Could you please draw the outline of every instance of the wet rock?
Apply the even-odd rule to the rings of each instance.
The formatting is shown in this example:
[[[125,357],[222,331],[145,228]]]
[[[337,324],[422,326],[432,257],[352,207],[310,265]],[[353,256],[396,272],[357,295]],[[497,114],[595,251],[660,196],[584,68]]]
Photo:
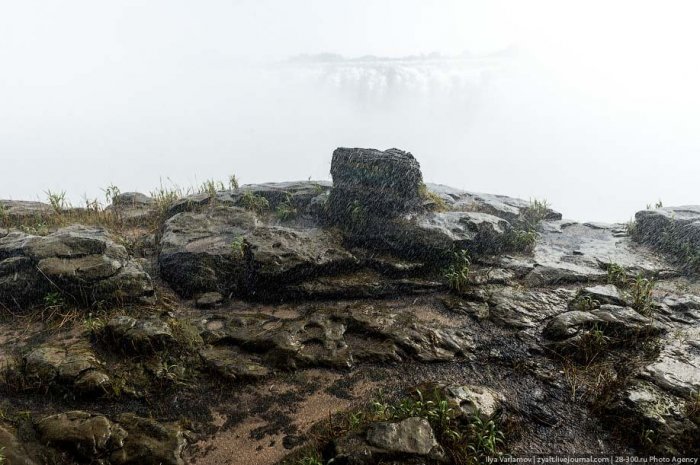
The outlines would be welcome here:
[[[439,196],[446,204],[450,210],[459,211],[473,211],[485,213],[496,216],[510,222],[516,222],[521,216],[523,211],[529,207],[531,203],[526,200],[499,195],[468,192],[457,189],[447,186],[435,184],[427,184],[429,191]],[[561,219],[561,214],[550,209],[545,219],[549,221]]]
[[[332,185],[327,181],[294,181],[292,182],[267,183],[244,185],[238,189],[219,191],[212,198],[209,193],[201,193],[187,196],[175,202],[166,214],[168,218],[182,212],[200,211],[213,206],[239,207],[244,208],[246,204],[246,196],[263,197],[267,202],[268,206],[266,215],[271,222],[279,206],[283,204],[296,211],[296,215],[292,215],[294,220],[312,220],[325,214],[325,201]]]
[[[474,255],[499,252],[505,247],[509,232],[512,228],[508,222],[495,216],[484,213],[472,212],[451,212],[425,212],[406,215],[400,218],[391,219],[380,217],[368,219],[363,228],[346,232],[347,241],[375,250],[384,250],[409,260],[419,260],[434,266],[443,266],[454,259],[454,252],[464,248]]]
[[[87,344],[79,342],[65,346],[44,345],[37,348],[28,353],[23,359],[23,374],[29,386],[43,387],[50,386],[63,386],[78,393],[91,394],[102,394],[110,386],[111,380],[105,371],[104,367]]]
[[[673,268],[658,257],[632,243],[629,237],[621,236],[616,233],[618,225],[612,225],[608,228],[592,227],[576,223],[566,224],[560,221],[560,231],[542,230],[532,258],[533,268],[525,278],[526,285],[533,287],[571,283],[599,282],[607,279],[607,265],[616,264],[627,269],[630,273],[661,274],[673,272]],[[507,267],[508,261],[502,264]]]
[[[664,297],[661,303],[661,308],[665,310],[665,314],[669,315],[672,320],[687,324],[693,324],[699,320],[700,320],[700,297],[688,294],[680,296],[669,295]]]
[[[128,413],[117,416],[117,423],[128,433],[122,447],[113,451],[110,456],[110,462],[114,465],[184,465],[182,454],[187,444],[183,430],[178,425],[164,425],[151,419],[139,417],[133,414]]]
[[[582,298],[589,298],[593,301],[598,302],[598,304],[605,304],[621,306],[626,306],[627,304],[624,294],[614,285],[610,284],[606,285],[601,285],[585,288],[580,291],[577,297]]]
[[[662,389],[681,397],[691,398],[700,392],[700,330],[697,326],[677,333],[673,337],[664,339],[664,344],[657,359],[643,369],[640,376],[652,382]]]
[[[104,333],[107,338],[111,338],[118,346],[127,351],[147,353],[156,351],[173,346],[176,342],[169,324],[159,318],[154,317],[145,319],[139,319],[128,316],[122,315],[113,318],[107,322],[104,329]]]
[[[587,350],[591,349],[590,344],[601,345],[598,349],[603,350],[602,344],[609,345],[619,345],[630,341],[657,336],[667,331],[667,326],[653,319],[640,314],[632,308],[609,305],[603,305],[598,309],[590,311],[570,311],[559,315],[551,319],[544,329],[543,335],[554,342],[549,346],[562,352],[572,352],[588,358]]]
[[[442,390],[448,401],[459,413],[459,414],[467,419],[471,419],[476,413],[486,417],[492,417],[497,413],[504,401],[503,396],[493,390],[483,386],[469,385],[452,385],[443,387]]]
[[[48,446],[64,449],[83,459],[90,459],[116,449],[123,447],[125,438],[129,434],[118,425],[113,423],[104,416],[81,411],[72,411],[47,417],[37,422],[36,427],[42,441]]]
[[[260,354],[263,363],[286,369],[308,366],[327,366],[347,369],[360,360],[387,361],[399,361],[410,357],[423,361],[447,361],[465,355],[473,349],[471,338],[461,330],[418,322],[414,315],[393,312],[381,307],[362,306],[343,309],[320,310],[296,319],[280,319],[264,314],[252,314],[236,316],[212,316],[199,321],[203,339],[208,343],[218,346],[233,345],[244,351]],[[233,371],[239,364],[235,353],[232,357]],[[217,352],[211,358],[220,358]]]
[[[700,268],[700,262],[698,252],[700,248],[700,206],[682,206],[661,208],[639,211],[635,216],[634,238],[638,241],[669,253],[686,265],[696,270]]]
[[[367,441],[370,445],[382,449],[390,454],[402,454],[427,456],[433,454],[441,455],[441,452],[437,452],[439,446],[436,440],[435,435],[428,421],[422,418],[414,417],[395,423],[384,422],[371,424],[367,432]]]
[[[617,399],[610,407],[609,411],[624,430],[634,435],[636,440],[641,436],[644,447],[660,453],[671,455],[696,455],[700,450],[697,440],[700,430],[700,425],[688,418],[683,410],[684,402],[678,398],[645,381],[639,381],[631,384],[621,392]]]
[[[242,379],[256,379],[266,377],[271,371],[256,360],[254,355],[243,353],[234,349],[226,347],[214,347],[200,351],[200,355],[203,361],[208,368],[219,375],[232,381]]]
[[[0,200],[0,210],[6,221],[25,221],[30,220],[41,221],[41,219],[54,213],[55,213],[54,209],[49,205],[45,203],[33,201],[4,200]]]
[[[9,304],[29,303],[41,300],[46,294],[58,292],[83,304],[119,301],[125,302],[149,300],[153,295],[153,288],[150,277],[144,272],[140,264],[129,257],[125,248],[119,244],[103,229],[74,225],[43,237],[14,232],[0,239],[0,301]]]
[[[504,326],[518,328],[526,328],[533,327],[543,320],[566,311],[568,302],[574,295],[574,291],[567,289],[525,290],[512,287],[493,287],[486,298],[489,306],[490,319]]]
[[[422,184],[422,176],[419,163],[410,153],[395,149],[384,151],[356,148],[339,148],[334,151],[331,166],[331,174],[333,178],[333,186],[329,200],[329,214],[332,221],[355,228],[361,216],[374,216],[395,217],[418,208],[421,204],[420,191]]]
[[[85,460],[91,460],[98,456],[108,457],[108,463],[114,465],[182,465],[184,462],[181,455],[186,443],[183,432],[179,427],[163,425],[153,420],[139,417],[132,414],[121,414],[115,422],[102,415],[79,411],[72,411],[47,417],[36,423],[36,428],[43,442],[50,446],[63,449]]]
[[[21,441],[10,427],[0,425],[0,452],[5,461],[9,465],[38,465],[42,462],[41,457],[44,455],[38,446],[24,443],[26,441]]]
[[[128,192],[119,194],[112,199],[112,203],[107,209],[116,213],[122,220],[132,224],[142,224],[155,218],[157,213],[153,198],[144,194],[136,192]]]
[[[199,296],[196,300],[195,304],[197,308],[206,309],[213,308],[222,303],[224,299],[220,293],[216,292],[208,292]]]
[[[409,278],[392,278],[371,270],[363,270],[335,276],[325,276],[312,278],[297,284],[290,284],[282,288],[283,293],[289,297],[302,299],[361,298],[374,298],[399,295],[428,293],[446,288],[444,283],[433,279]]]
[[[356,262],[353,256],[342,247],[341,238],[333,232],[314,227],[299,229],[263,224],[256,214],[236,207],[216,207],[204,213],[182,213],[175,216],[166,223],[161,241],[160,266],[163,277],[182,295],[191,295],[208,292],[219,292],[223,294],[254,295],[260,291],[273,292],[279,289],[280,284],[298,282],[306,277],[331,273],[337,270],[354,266]]]

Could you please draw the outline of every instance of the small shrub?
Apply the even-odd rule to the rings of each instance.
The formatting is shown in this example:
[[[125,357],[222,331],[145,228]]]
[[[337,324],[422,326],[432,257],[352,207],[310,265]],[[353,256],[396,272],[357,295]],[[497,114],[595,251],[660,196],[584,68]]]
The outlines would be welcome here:
[[[280,221],[285,221],[291,219],[297,216],[298,212],[297,208],[293,204],[291,196],[287,193],[285,200],[278,205],[276,209],[276,215]]]
[[[168,187],[164,186],[161,180],[159,188],[149,194],[152,197],[157,216],[161,220],[165,219],[170,208],[180,199],[185,196],[185,192],[183,192],[181,188],[174,184]]]
[[[548,202],[545,200],[532,199],[527,207],[521,209],[518,221],[518,229],[526,231],[535,232],[539,229],[540,223],[546,219],[550,211]]]
[[[218,191],[225,191],[225,186],[221,181],[207,180],[202,183],[198,191],[198,193],[202,194],[206,194],[213,199],[216,195]]]
[[[252,211],[258,214],[262,214],[267,211],[270,207],[269,202],[264,196],[257,195],[250,191],[246,191],[242,196],[239,201],[240,206],[247,210]]]
[[[620,288],[625,288],[628,284],[628,280],[627,273],[624,267],[621,266],[616,263],[610,263],[607,267],[607,280],[608,284],[612,284]]]
[[[632,302],[632,307],[641,314],[647,316],[651,316],[653,309],[653,297],[654,281],[650,279],[644,278],[640,273],[630,285],[630,291]]]
[[[102,189],[104,193],[105,199],[108,204],[113,204],[116,198],[121,194],[121,190],[115,185],[111,184],[104,189]]]
[[[469,276],[471,261],[467,250],[462,250],[456,253],[455,251],[453,262],[444,272],[444,276],[447,281],[450,288],[457,293],[460,294],[465,292],[469,284]]]
[[[239,189],[239,183],[237,178],[235,174],[233,174],[229,176],[229,187],[231,190],[235,190]]]
[[[66,192],[64,191],[58,192],[56,193],[49,190],[46,193],[48,201],[50,205],[53,209],[55,213],[60,214],[64,212],[69,206],[69,205],[66,199]]]
[[[245,249],[246,245],[245,240],[242,236],[238,236],[231,243],[231,247],[232,255],[236,258],[243,259],[245,255]]]
[[[65,305],[65,301],[63,297],[60,293],[56,292],[52,292],[45,295],[43,300],[45,307],[49,308],[53,308],[62,307]]]
[[[529,231],[517,229],[513,229],[506,234],[504,238],[504,245],[507,250],[511,250],[527,252],[532,252],[536,244],[538,233],[534,231]]]

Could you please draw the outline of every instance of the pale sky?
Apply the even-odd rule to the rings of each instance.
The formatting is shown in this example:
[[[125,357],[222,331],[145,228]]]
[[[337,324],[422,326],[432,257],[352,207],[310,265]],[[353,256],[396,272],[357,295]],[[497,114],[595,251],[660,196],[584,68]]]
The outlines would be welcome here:
[[[626,221],[638,209],[661,198],[666,205],[700,203],[700,52],[700,3],[689,1],[621,1],[313,0],[177,1],[177,0],[0,1],[0,198],[43,199],[45,190],[66,190],[73,199],[102,196],[99,189],[113,183],[125,190],[151,191],[163,177],[184,186],[209,178],[224,179],[234,171],[244,183],[328,177],[330,155],[336,146],[398,147],[413,152],[421,162],[426,179],[470,190],[547,199],[567,217],[582,220]],[[349,58],[370,55],[390,58],[437,52],[445,56],[483,56],[506,49],[513,52],[501,58],[431,61],[287,65],[286,60],[300,54],[337,53]]]

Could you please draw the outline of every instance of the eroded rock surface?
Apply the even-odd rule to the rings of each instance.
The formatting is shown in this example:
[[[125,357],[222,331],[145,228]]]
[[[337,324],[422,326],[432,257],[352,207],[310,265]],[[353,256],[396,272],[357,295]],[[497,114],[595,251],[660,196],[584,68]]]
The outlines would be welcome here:
[[[91,460],[96,456],[106,457],[107,463],[115,465],[134,465],[138,464],[155,465],[183,465],[182,452],[187,443],[180,427],[163,425],[153,420],[139,417],[132,414],[123,414],[113,421],[102,415],[81,411],[71,411],[65,413],[49,416],[37,422],[36,427],[43,442],[51,446],[63,449],[83,460]]]
[[[0,239],[0,302],[11,305],[41,301],[49,293],[62,295],[63,299],[84,304],[100,302],[128,302],[149,300],[154,294],[151,279],[138,262],[130,258],[125,248],[117,243],[105,230],[76,225],[61,229],[47,236],[35,236],[20,232],[12,232]]]

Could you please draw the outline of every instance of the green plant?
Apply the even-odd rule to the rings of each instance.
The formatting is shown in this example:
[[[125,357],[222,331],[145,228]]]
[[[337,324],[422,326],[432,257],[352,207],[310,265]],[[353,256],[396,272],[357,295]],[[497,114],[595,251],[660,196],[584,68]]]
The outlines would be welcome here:
[[[647,316],[651,316],[653,309],[653,297],[654,281],[651,279],[644,278],[640,273],[630,285],[630,291],[633,308],[643,315]]]
[[[550,212],[549,203],[545,200],[531,199],[529,205],[521,209],[518,220],[518,229],[526,231],[536,232],[539,229],[540,223],[546,219]]]
[[[230,190],[235,190],[239,189],[239,182],[235,174],[233,174],[229,176],[229,186]]]
[[[628,284],[628,277],[625,268],[616,263],[611,263],[607,265],[607,282],[621,288],[625,288]]]
[[[297,208],[294,205],[291,196],[287,194],[284,201],[279,204],[276,209],[276,215],[280,221],[284,221],[288,220],[297,216],[298,212]]]
[[[239,201],[240,206],[247,210],[252,211],[258,214],[261,214],[270,209],[269,201],[263,196],[257,195],[250,191],[244,192]]]
[[[0,447],[0,465],[3,465],[5,462],[6,458],[4,453],[5,449],[5,447]]]
[[[582,334],[578,340],[577,344],[580,354],[587,363],[589,363],[596,359],[607,347],[610,339],[600,328],[597,324],[591,330]]]
[[[57,192],[53,192],[50,190],[46,191],[47,198],[49,202],[55,213],[60,214],[69,207],[69,205],[66,199],[66,191]]]
[[[121,190],[115,185],[111,184],[103,189],[102,189],[104,193],[105,199],[108,204],[113,204],[118,196],[121,194]]]
[[[465,292],[469,284],[469,276],[471,261],[467,250],[460,250],[459,252],[455,252],[452,264],[444,271],[444,276],[447,281],[450,288],[458,294]]]
[[[8,217],[4,203],[0,202],[0,223],[4,223]]]
[[[51,292],[46,294],[43,299],[45,307],[50,308],[62,307],[65,305],[65,301],[63,297],[60,293],[56,292]]]
[[[504,245],[507,250],[512,250],[528,252],[532,252],[536,244],[538,233],[534,231],[529,231],[518,229],[512,229],[504,235]]]
[[[242,259],[245,255],[245,249],[246,245],[245,240],[243,236],[237,236],[231,243],[230,248],[231,246],[232,255],[236,258]]]
[[[153,200],[153,204],[155,208],[158,218],[162,220],[166,217],[168,212],[174,203],[186,195],[181,188],[174,184],[170,186],[164,186],[162,180],[161,181],[159,186],[155,191],[151,191],[150,195]]]
[[[306,456],[300,459],[296,462],[296,465],[323,465],[323,461],[321,459],[318,455],[314,454],[315,455]]]
[[[480,463],[487,457],[494,457],[498,455],[498,449],[504,442],[505,438],[504,433],[500,431],[496,423],[493,419],[483,419],[479,412],[472,416],[469,428],[469,439],[468,448],[474,458]]]
[[[218,191],[222,191],[226,189],[224,185],[221,181],[205,180],[201,185],[197,193],[203,194],[207,194],[209,197],[214,198]]]

